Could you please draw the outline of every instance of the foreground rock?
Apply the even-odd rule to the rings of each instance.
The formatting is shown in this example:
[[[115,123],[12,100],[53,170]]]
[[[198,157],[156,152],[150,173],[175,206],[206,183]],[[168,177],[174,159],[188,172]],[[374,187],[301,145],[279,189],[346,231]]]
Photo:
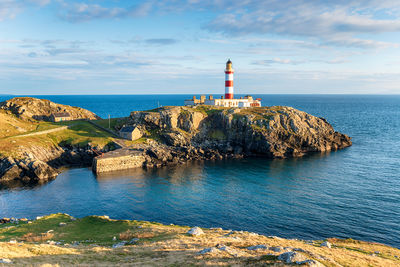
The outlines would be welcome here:
[[[10,222],[0,226],[0,258],[16,266],[86,266],[241,266],[399,266],[400,250],[382,244],[358,241],[351,239],[327,239],[335,248],[320,247],[321,241],[306,241],[294,239],[273,238],[244,231],[233,231],[216,228],[211,229],[203,228],[203,235],[194,236],[186,234],[192,227],[184,226],[166,225],[144,221],[118,220],[111,219],[105,216],[90,216],[76,219],[66,214],[54,214],[27,222]],[[282,247],[284,251],[276,252],[270,248]],[[68,223],[64,228],[59,226],[61,222]]]

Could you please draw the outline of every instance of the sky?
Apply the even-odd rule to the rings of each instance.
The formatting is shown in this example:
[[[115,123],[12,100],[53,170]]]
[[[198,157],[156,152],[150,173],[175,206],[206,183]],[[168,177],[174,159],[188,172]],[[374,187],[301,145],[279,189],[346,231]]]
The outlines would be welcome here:
[[[234,83],[235,93],[246,94],[400,94],[400,6],[397,0],[240,0],[186,0],[135,1],[121,0],[0,0],[0,94],[32,95],[39,94],[224,94],[224,71],[226,60],[231,59],[235,70]]]

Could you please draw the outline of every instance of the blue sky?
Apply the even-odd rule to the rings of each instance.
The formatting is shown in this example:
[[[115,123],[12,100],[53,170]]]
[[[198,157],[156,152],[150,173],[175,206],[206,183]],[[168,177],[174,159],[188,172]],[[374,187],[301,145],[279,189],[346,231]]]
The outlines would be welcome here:
[[[99,0],[77,1],[55,0],[0,0],[0,94],[159,94],[224,93],[224,67],[227,59],[231,58],[235,71],[235,93],[280,94],[400,94],[400,5],[392,0],[346,0],[327,1],[321,0],[229,0],[193,0],[137,1],[117,0],[105,1]]]

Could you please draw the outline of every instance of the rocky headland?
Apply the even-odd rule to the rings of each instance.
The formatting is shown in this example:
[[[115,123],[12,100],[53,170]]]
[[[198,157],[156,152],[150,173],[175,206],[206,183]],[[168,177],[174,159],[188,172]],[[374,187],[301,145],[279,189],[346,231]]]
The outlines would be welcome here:
[[[9,100],[0,103],[0,109],[10,112],[19,118],[23,120],[50,121],[51,114],[58,113],[68,113],[73,120],[86,119],[93,120],[101,118],[92,112],[79,107],[74,107],[66,105],[58,104],[48,100],[35,98],[31,97],[16,97]]]
[[[323,152],[341,149],[352,145],[351,138],[344,134],[335,131],[333,127],[323,118],[319,118],[293,108],[277,106],[273,107],[235,108],[225,108],[206,106],[197,106],[193,107],[164,107],[149,111],[142,111],[132,112],[124,126],[129,125],[139,130],[141,138],[137,139],[127,148],[120,150],[124,158],[124,165],[118,163],[118,153],[113,152],[114,161],[107,157],[95,159],[94,166],[100,161],[108,161],[113,170],[117,169],[119,164],[122,168],[128,168],[126,154],[130,153],[136,157],[131,166],[159,167],[164,165],[181,163],[191,160],[201,160],[248,157],[283,158],[300,157],[313,152]],[[97,172],[110,170],[102,165],[103,169],[95,168]],[[123,126],[118,125],[116,131]]]
[[[227,108],[206,106],[184,107],[164,107],[152,110],[132,112],[129,117],[113,120],[112,129],[105,129],[109,121],[100,120],[98,116],[91,112],[80,108],[57,104],[50,101],[32,98],[15,98],[0,104],[0,115],[2,119],[0,126],[0,181],[16,181],[31,182],[46,181],[57,176],[61,168],[73,165],[90,166],[98,173],[139,167],[150,168],[182,163],[192,160],[212,160],[228,158],[256,157],[275,158],[301,157],[308,153],[332,151],[350,146],[352,141],[347,135],[337,132],[333,128],[324,118],[319,118],[290,107],[281,107]],[[119,131],[123,126],[132,126],[135,130],[136,140],[123,140],[117,136]],[[56,123],[47,121],[54,112],[68,112],[74,120]]]
[[[17,97],[0,103],[0,182],[18,186],[22,183],[34,183],[47,181],[56,177],[60,173],[61,168],[75,165],[90,166],[96,154],[94,151],[108,151],[116,148],[111,135],[98,129],[92,125],[88,124],[87,120],[96,120],[101,119],[96,114],[81,108],[57,104],[50,101],[28,97]],[[49,122],[51,114],[65,112],[71,116],[72,121],[56,123]]]

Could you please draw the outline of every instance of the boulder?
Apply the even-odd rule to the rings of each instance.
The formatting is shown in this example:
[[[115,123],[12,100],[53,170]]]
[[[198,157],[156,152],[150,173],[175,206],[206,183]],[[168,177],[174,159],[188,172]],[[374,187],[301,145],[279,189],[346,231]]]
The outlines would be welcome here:
[[[196,227],[191,228],[187,233],[188,234],[194,236],[198,236],[204,234],[203,230],[200,228],[196,226]]]
[[[304,255],[297,252],[287,252],[283,253],[278,256],[278,260],[280,260],[284,262],[289,264],[294,263],[301,262],[307,260]]]
[[[247,247],[248,250],[259,250],[261,249],[264,250],[269,248],[265,245],[257,245],[253,246]]]
[[[162,136],[164,139],[167,145],[172,146],[186,146],[188,143],[188,141],[182,133],[178,132],[167,132],[169,133],[164,133]]]
[[[47,164],[41,161],[37,160],[32,162],[31,163],[29,166],[32,172],[34,173],[34,177],[36,177],[40,180],[47,180],[53,178],[58,175],[58,173],[55,169],[51,167]]]
[[[281,252],[283,249],[284,248],[280,246],[278,247],[270,247],[269,249],[275,252]]]

